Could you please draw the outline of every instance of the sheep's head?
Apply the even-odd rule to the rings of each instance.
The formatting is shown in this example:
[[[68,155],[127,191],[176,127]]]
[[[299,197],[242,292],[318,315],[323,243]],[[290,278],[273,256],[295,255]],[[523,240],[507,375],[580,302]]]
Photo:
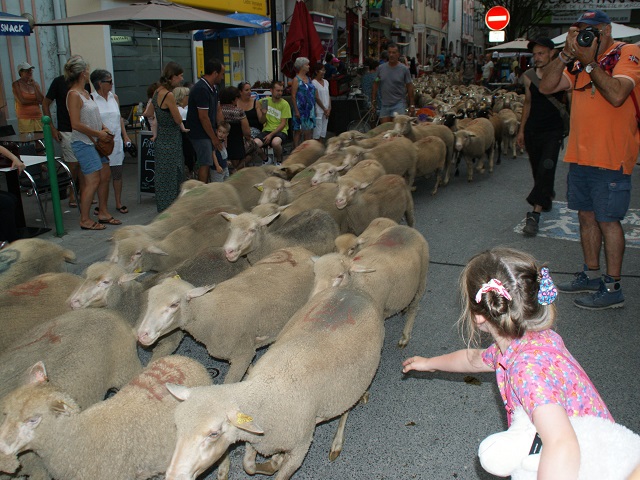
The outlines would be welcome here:
[[[88,267],[84,275],[86,279],[70,297],[68,301],[72,309],[89,308],[94,308],[115,307],[119,301],[124,283],[134,279],[141,274],[136,273],[128,274],[120,265],[109,262],[96,262]]]
[[[369,185],[350,178],[342,177],[338,179],[338,191],[335,200],[335,204],[338,209],[344,209],[348,205],[352,203],[360,190],[367,187]]]
[[[166,475],[166,480],[179,480],[194,479],[220,458],[227,450],[230,445],[238,441],[253,441],[256,435],[265,433],[253,418],[251,412],[243,412],[238,409],[235,399],[228,395],[224,386],[188,388],[180,385],[166,384],[167,388],[177,399],[183,401],[176,408],[174,416],[177,429],[177,442]]]
[[[322,291],[332,287],[345,287],[351,284],[353,273],[366,273],[375,271],[358,262],[358,257],[353,258],[337,253],[330,253],[314,259],[314,272],[315,278],[313,287],[310,298]]]
[[[257,188],[262,192],[261,196],[258,202],[259,204],[270,203],[275,203],[279,204],[283,201],[285,189],[289,188],[295,184],[276,176],[267,178],[261,183],[253,186]]]
[[[252,213],[244,213],[237,215],[224,212],[220,214],[229,222],[229,234],[223,247],[227,260],[231,262],[237,261],[240,256],[246,255],[257,248],[262,240],[266,227],[281,214],[278,212],[274,213],[266,217],[259,217]]]
[[[394,131],[402,135],[406,135],[410,134],[412,126],[412,117],[406,115],[396,114],[393,119],[394,123],[394,127],[393,131]]]
[[[42,362],[38,362],[28,370],[27,383],[11,392],[2,400],[2,414],[3,420],[0,426],[0,452],[6,455],[14,455],[32,448],[34,442],[37,438],[37,428],[44,421],[52,416],[70,415],[79,412],[79,407],[72,399],[49,384],[45,367]]]
[[[346,167],[345,165],[337,166],[330,163],[323,162],[317,163],[311,168],[315,172],[311,180],[311,185],[314,186],[323,183],[330,182],[334,182],[338,179],[339,175]]]

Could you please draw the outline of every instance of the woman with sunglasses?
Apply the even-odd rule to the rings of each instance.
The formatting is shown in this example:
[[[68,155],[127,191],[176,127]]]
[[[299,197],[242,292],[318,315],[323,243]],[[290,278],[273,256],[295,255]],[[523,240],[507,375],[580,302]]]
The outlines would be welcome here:
[[[119,98],[112,92],[113,86],[113,79],[112,75],[109,71],[101,69],[96,69],[91,74],[90,79],[96,93],[92,95],[99,108],[102,121],[114,135],[114,147],[113,151],[109,156],[109,162],[116,206],[116,209],[123,214],[129,213],[127,207],[122,204],[122,197],[124,148],[124,144],[130,143],[131,141],[127,134],[124,126],[124,122],[120,114]]]

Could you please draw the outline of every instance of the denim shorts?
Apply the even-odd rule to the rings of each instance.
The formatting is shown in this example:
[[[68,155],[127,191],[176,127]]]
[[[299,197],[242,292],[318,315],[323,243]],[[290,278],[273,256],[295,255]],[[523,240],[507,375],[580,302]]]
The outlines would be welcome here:
[[[97,151],[94,144],[88,144],[81,141],[74,141],[71,145],[75,156],[78,160],[82,174],[87,175],[96,172],[102,169],[103,164],[109,164],[109,158],[100,156]]]
[[[630,204],[631,186],[631,175],[622,174],[622,168],[618,171],[589,166],[580,165],[571,163],[567,180],[567,192],[568,208],[580,211],[593,211],[597,222],[606,222],[623,221]]]
[[[195,153],[196,161],[196,166],[200,167],[203,166],[213,166],[213,145],[211,140],[209,138],[205,139],[190,139]]]
[[[379,117],[393,117],[395,113],[403,115],[407,115],[406,104],[404,100],[394,104],[388,105],[382,105],[380,110]]]

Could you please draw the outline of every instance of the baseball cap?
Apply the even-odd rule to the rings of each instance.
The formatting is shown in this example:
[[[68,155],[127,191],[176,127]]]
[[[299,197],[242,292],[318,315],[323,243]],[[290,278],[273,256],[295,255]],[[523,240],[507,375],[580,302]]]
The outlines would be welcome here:
[[[555,45],[553,41],[547,37],[539,37],[535,39],[528,42],[527,49],[531,52],[536,44],[537,45],[538,45],[546,47],[550,49],[554,49]]]
[[[609,17],[606,13],[599,10],[588,10],[581,15],[575,23],[584,23],[589,25],[608,24],[612,23]]]
[[[17,69],[18,67],[18,71],[23,70],[27,70],[34,69],[35,67],[26,62],[21,62],[23,63],[18,64]]]
[[[332,60],[333,63],[340,63],[340,59],[336,57],[335,56]]]

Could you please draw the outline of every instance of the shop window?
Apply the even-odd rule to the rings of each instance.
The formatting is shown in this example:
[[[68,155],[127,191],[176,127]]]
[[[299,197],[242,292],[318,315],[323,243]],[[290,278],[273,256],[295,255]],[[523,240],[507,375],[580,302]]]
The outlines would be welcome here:
[[[146,103],[146,91],[148,86],[160,78],[162,69],[167,62],[174,61],[180,64],[184,70],[184,82],[191,82],[195,81],[192,65],[192,43],[190,34],[163,33],[163,66],[160,65],[160,53],[158,37],[157,33],[150,31],[128,30],[119,30],[111,29],[111,43],[113,59],[113,69],[114,81],[121,106],[134,105],[142,101]]]

